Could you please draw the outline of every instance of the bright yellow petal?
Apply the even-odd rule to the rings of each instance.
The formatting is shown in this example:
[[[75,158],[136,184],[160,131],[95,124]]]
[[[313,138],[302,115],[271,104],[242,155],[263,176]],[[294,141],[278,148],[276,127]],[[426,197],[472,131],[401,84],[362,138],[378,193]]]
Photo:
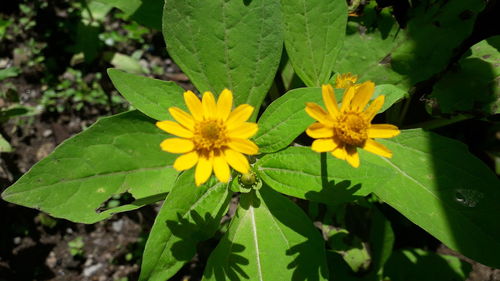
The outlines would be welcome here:
[[[390,158],[392,157],[392,153],[388,148],[381,144],[371,139],[368,139],[365,143],[365,144],[362,148],[369,152],[385,157]]]
[[[329,84],[325,85],[322,85],[322,95],[324,103],[327,109],[331,116],[336,116],[339,112],[339,110],[337,102],[334,94],[334,90],[332,86]]]
[[[381,108],[383,106],[385,97],[382,95],[380,96],[379,96],[372,101],[370,105],[364,112],[364,114],[370,123]]]
[[[333,123],[333,120],[331,116],[326,112],[325,112],[323,108],[317,104],[316,103],[308,102],[306,105],[305,112],[306,110],[307,114],[316,120],[323,124],[328,125]]]
[[[368,102],[372,96],[375,90],[375,85],[372,81],[368,81],[359,85],[356,89],[356,93],[352,99],[350,108],[355,111],[360,112],[365,108]]]
[[[231,138],[240,138],[244,139],[249,138],[253,136],[257,133],[258,129],[258,125],[256,123],[248,122],[243,122],[239,127],[233,128],[229,131],[228,129],[228,136]]]
[[[232,108],[233,96],[231,91],[227,89],[224,89],[219,96],[217,102],[217,118],[224,121],[227,119],[230,113]]]
[[[212,119],[216,118],[217,114],[217,108],[214,96],[211,92],[208,91],[203,93],[202,102],[203,111],[205,119]]]
[[[338,146],[336,149],[331,152],[332,155],[337,158],[341,160],[345,160],[347,156],[347,152],[344,146]]]
[[[199,186],[207,181],[210,177],[212,173],[213,161],[213,156],[208,157],[204,156],[200,156],[199,159],[195,172],[195,182],[196,186]]]
[[[162,150],[172,153],[186,153],[192,151],[194,148],[194,144],[191,140],[187,139],[179,138],[170,138],[163,141],[162,141],[160,145]]]
[[[258,146],[250,140],[237,138],[233,138],[228,142],[228,146],[232,149],[239,152],[249,155],[254,155],[258,153]]]
[[[188,91],[184,92],[184,99],[186,104],[188,108],[195,120],[202,120],[203,118],[203,110],[202,105],[199,98],[191,91]]]
[[[316,122],[309,126],[306,130],[307,135],[308,135],[313,138],[319,139],[320,138],[329,138],[333,136],[333,128],[331,127],[326,126],[318,122]]]
[[[213,166],[214,172],[219,181],[225,183],[229,182],[230,176],[230,170],[228,165],[223,155],[218,155],[220,156],[215,156],[214,159]]]
[[[352,167],[357,168],[359,167],[360,163],[359,153],[357,151],[356,147],[351,147],[347,149],[346,160]]]
[[[168,121],[162,121],[156,122],[156,126],[161,129],[168,133],[184,138],[192,138],[193,136],[193,132],[192,132],[176,122],[170,121],[166,120]]]
[[[368,137],[371,138],[391,138],[395,136],[399,135],[400,131],[399,130],[396,126],[389,124],[372,124],[368,130]]]
[[[188,153],[187,153],[180,156],[176,159],[173,166],[177,171],[181,171],[186,170],[191,168],[197,163],[199,158],[197,152],[193,151]]]
[[[351,108],[350,107],[351,102],[356,92],[356,88],[358,88],[353,86],[351,87],[350,87],[345,90],[340,111],[343,112],[344,112]]]
[[[226,149],[224,152],[224,156],[228,164],[233,168],[239,172],[243,174],[244,174],[248,173],[249,169],[249,163],[247,159],[244,155],[239,152],[235,151],[231,149]]]
[[[226,123],[228,131],[238,127],[243,123],[249,119],[253,112],[254,108],[251,106],[247,104],[242,104],[235,108],[235,110],[230,113]]]
[[[325,139],[319,139],[315,140],[312,144],[311,149],[316,152],[326,152],[333,151],[337,146],[337,145],[333,140],[332,138],[329,138]]]
[[[195,122],[192,116],[181,109],[176,107],[171,107],[168,109],[173,118],[183,126],[190,130],[194,130],[194,126]]]

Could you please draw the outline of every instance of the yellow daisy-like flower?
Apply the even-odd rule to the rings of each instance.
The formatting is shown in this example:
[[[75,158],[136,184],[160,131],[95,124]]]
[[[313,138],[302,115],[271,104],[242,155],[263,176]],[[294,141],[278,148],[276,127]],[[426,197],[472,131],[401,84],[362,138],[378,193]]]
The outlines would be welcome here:
[[[358,78],[357,75],[353,75],[350,73],[344,73],[346,74],[341,74],[336,77],[335,82],[334,88],[340,88],[345,89],[350,87],[355,84]]]
[[[312,144],[312,150],[319,152],[330,152],[333,156],[346,161],[353,167],[359,167],[360,162],[357,148],[359,147],[375,154],[390,158],[392,155],[391,151],[383,145],[373,140],[373,138],[391,138],[401,133],[396,126],[388,124],[371,124],[372,120],[384,103],[384,96],[379,96],[365,109],[375,89],[375,84],[369,81],[353,87],[349,87],[346,91],[343,98],[341,107],[339,108],[334,94],[334,90],[331,85],[322,85],[322,95],[327,111],[315,103],[307,103],[305,110],[311,117],[318,121],[309,126],[306,132],[309,136],[316,139]]]
[[[256,123],[246,122],[252,114],[254,108],[247,104],[238,105],[232,112],[233,96],[231,91],[224,89],[216,102],[214,96],[211,92],[205,92],[201,101],[192,91],[184,92],[184,100],[191,114],[176,107],[170,107],[169,112],[177,122],[169,121],[160,121],[156,123],[159,128],[178,137],[164,140],[160,145],[162,150],[172,153],[183,154],[177,158],[173,166],[176,170],[180,171],[189,169],[196,165],[195,176],[195,182],[197,186],[207,182],[213,171],[220,182],[228,182],[230,178],[230,166],[239,172],[244,174],[249,172],[249,162],[244,154],[253,155],[258,153],[258,146],[248,139],[257,133],[258,127]]]

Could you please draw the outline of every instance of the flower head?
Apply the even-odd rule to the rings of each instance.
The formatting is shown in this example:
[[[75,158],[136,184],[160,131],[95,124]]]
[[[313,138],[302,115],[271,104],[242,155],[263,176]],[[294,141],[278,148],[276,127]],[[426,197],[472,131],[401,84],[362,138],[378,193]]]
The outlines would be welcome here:
[[[254,108],[247,104],[240,105],[232,111],[233,96],[231,91],[224,89],[216,102],[214,96],[211,92],[205,92],[201,101],[192,91],[186,91],[183,96],[191,115],[177,107],[170,107],[169,112],[176,121],[160,121],[156,123],[157,127],[178,137],[164,140],[160,145],[162,150],[172,153],[180,153],[173,166],[176,170],[180,171],[189,169],[196,165],[195,176],[195,182],[197,186],[207,182],[213,171],[220,182],[228,182],[230,178],[230,166],[239,172],[245,174],[249,172],[249,161],[243,154],[253,155],[258,153],[258,146],[248,139],[257,133],[258,127],[256,123],[246,122],[252,114]]]
[[[346,73],[344,74],[340,74],[336,77],[335,82],[334,88],[340,88],[345,89],[350,87],[356,83],[358,77],[356,76],[358,75],[353,75],[350,73]]]
[[[318,121],[309,126],[306,132],[309,136],[316,139],[312,144],[312,150],[319,152],[330,152],[333,156],[346,161],[353,167],[358,167],[360,163],[359,156],[357,149],[359,147],[376,154],[386,157],[392,157],[391,151],[381,144],[373,140],[373,138],[392,138],[400,133],[396,126],[388,124],[371,124],[372,120],[384,103],[384,96],[379,96],[365,109],[375,89],[375,84],[369,81],[353,87],[349,87],[346,91],[343,98],[340,109],[335,98],[333,86],[329,85],[322,85],[322,95],[327,111],[320,106],[314,103],[307,103],[305,110],[311,117]]]

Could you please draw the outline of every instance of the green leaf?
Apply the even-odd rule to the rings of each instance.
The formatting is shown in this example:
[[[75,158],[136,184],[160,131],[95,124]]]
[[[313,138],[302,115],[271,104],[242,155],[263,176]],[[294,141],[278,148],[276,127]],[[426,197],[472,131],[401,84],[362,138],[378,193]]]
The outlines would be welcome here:
[[[395,138],[384,140],[376,140],[388,147],[394,153],[391,159],[384,158],[368,153],[361,153],[361,168],[366,163],[377,164],[381,173],[391,173],[390,177],[374,174],[374,180],[382,180],[382,183],[374,186],[373,190],[380,198],[449,247],[481,263],[494,267],[500,267],[500,261],[497,256],[500,251],[500,221],[498,217],[500,210],[500,182],[494,173],[478,159],[471,155],[463,144],[438,135],[420,130],[405,130]]]
[[[12,148],[8,141],[0,134],[0,152],[11,152],[12,150]]]
[[[119,9],[123,11],[128,18],[134,20],[143,25],[148,27],[153,28],[160,30],[162,25],[162,13],[158,11],[162,10],[164,2],[163,0],[93,0],[110,5]]]
[[[178,173],[171,166],[176,156],[161,151],[159,145],[166,135],[156,128],[152,120],[137,111],[133,111],[101,119],[85,131],[64,142],[50,155],[35,165],[13,185],[3,192],[2,198],[7,201],[24,206],[39,209],[55,217],[64,218],[75,222],[92,223],[105,219],[117,212],[135,209],[156,200],[169,191]],[[129,192],[136,199],[131,204],[99,212],[100,205],[114,195]]]
[[[276,151],[287,146],[311,124],[315,121],[304,111],[306,102],[322,103],[321,88],[300,88],[289,91],[269,105],[258,121],[259,130],[254,140],[259,147],[260,153],[268,153]]]
[[[378,272],[384,265],[389,258],[391,256],[395,239],[394,233],[392,229],[390,221],[374,206],[372,209],[372,217],[369,240],[370,240],[370,248],[371,262],[372,264],[370,268],[371,273],[374,277]]]
[[[0,69],[0,81],[11,77],[15,77],[21,72],[19,68],[17,67],[8,67],[10,68]]]
[[[236,1],[214,0],[208,1],[186,0],[166,0],[163,18],[163,32],[167,45],[169,54],[173,57],[175,61],[189,77],[200,92],[211,91],[217,95],[225,88],[232,90],[235,95],[235,104],[249,104],[255,107],[253,118],[257,116],[260,105],[272,83],[281,57],[283,41],[281,23],[281,12],[279,0],[248,0]]]
[[[497,82],[500,76],[500,54],[498,50],[500,47],[500,36],[495,36],[480,42],[471,47],[471,52],[463,57],[459,62],[459,64],[446,73],[443,78],[436,83],[434,90],[431,96],[436,98],[440,111],[444,113],[453,113],[459,111],[470,111],[479,110],[489,113],[498,113],[499,108],[498,103],[500,96],[500,88]]]
[[[314,102],[324,106],[320,88],[299,88],[288,92],[269,105],[258,121],[259,130],[254,139],[259,148],[260,153],[269,153],[277,151],[286,147],[298,136],[306,130],[314,121],[305,111],[305,106],[307,102]],[[385,95],[385,102],[379,113],[383,112],[406,95],[406,92],[393,85],[377,85],[372,99],[380,95]],[[343,89],[336,89],[335,94],[338,102],[342,101]]]
[[[442,255],[424,251],[419,249],[408,249],[395,252],[393,254],[386,265],[384,272],[386,277],[389,277],[391,281],[414,281],[429,280],[430,276],[432,276],[432,280],[466,280],[471,270],[471,265],[454,256]]]
[[[284,17],[284,32],[286,49],[292,64],[297,74],[304,82],[308,87],[319,86],[328,82],[331,76],[336,59],[343,42],[348,13],[346,1],[340,0],[332,0],[328,1],[318,0],[283,0],[282,5]]]
[[[329,154],[322,154],[314,152],[308,147],[290,147],[286,149],[275,153],[265,155],[255,164],[257,173],[266,183],[274,189],[284,194],[327,204],[338,204],[350,202],[360,196],[364,196],[370,193],[374,187],[382,183],[386,180],[383,176],[391,176],[388,172],[384,170],[384,164],[365,163],[361,158],[361,167],[357,169],[353,168],[344,161],[335,158]]]
[[[253,192],[242,195],[239,207],[227,232],[209,258],[203,280],[238,280],[242,279],[261,280],[327,280],[328,276],[323,238],[304,212],[294,204],[268,187],[264,186],[257,193]]]
[[[115,69],[108,69],[108,74],[114,85],[123,96],[136,108],[148,116],[157,120],[172,120],[172,118],[168,112],[168,107],[175,106],[185,109],[184,101],[182,94],[184,90],[173,82],[168,82],[128,73]]]
[[[228,188],[228,184],[217,182],[213,179],[206,184],[199,187],[194,186],[194,171],[192,169],[180,175],[173,188],[167,197],[160,212],[156,218],[148,239],[144,253],[139,280],[167,280],[177,272],[185,262],[191,260],[196,253],[196,244],[211,237],[219,227],[222,216],[226,213],[228,204],[232,193]]]
[[[137,74],[141,74],[144,73],[143,68],[138,59],[119,53],[108,53],[109,58],[108,58],[111,65],[112,65],[118,69],[128,72]]]

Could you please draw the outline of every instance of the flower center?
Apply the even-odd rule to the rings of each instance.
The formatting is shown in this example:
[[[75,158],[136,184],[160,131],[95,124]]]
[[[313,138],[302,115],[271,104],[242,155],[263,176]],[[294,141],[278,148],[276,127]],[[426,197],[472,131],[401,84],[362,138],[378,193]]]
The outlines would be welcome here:
[[[226,128],[224,124],[220,121],[216,120],[205,120],[200,122],[195,125],[193,140],[196,150],[202,153],[207,153],[211,151],[218,150],[227,144],[228,139],[226,135]]]
[[[358,147],[363,146],[368,137],[369,122],[358,113],[354,112],[346,112],[339,115],[333,129],[334,131],[334,136],[344,143],[349,145],[358,146]]]

